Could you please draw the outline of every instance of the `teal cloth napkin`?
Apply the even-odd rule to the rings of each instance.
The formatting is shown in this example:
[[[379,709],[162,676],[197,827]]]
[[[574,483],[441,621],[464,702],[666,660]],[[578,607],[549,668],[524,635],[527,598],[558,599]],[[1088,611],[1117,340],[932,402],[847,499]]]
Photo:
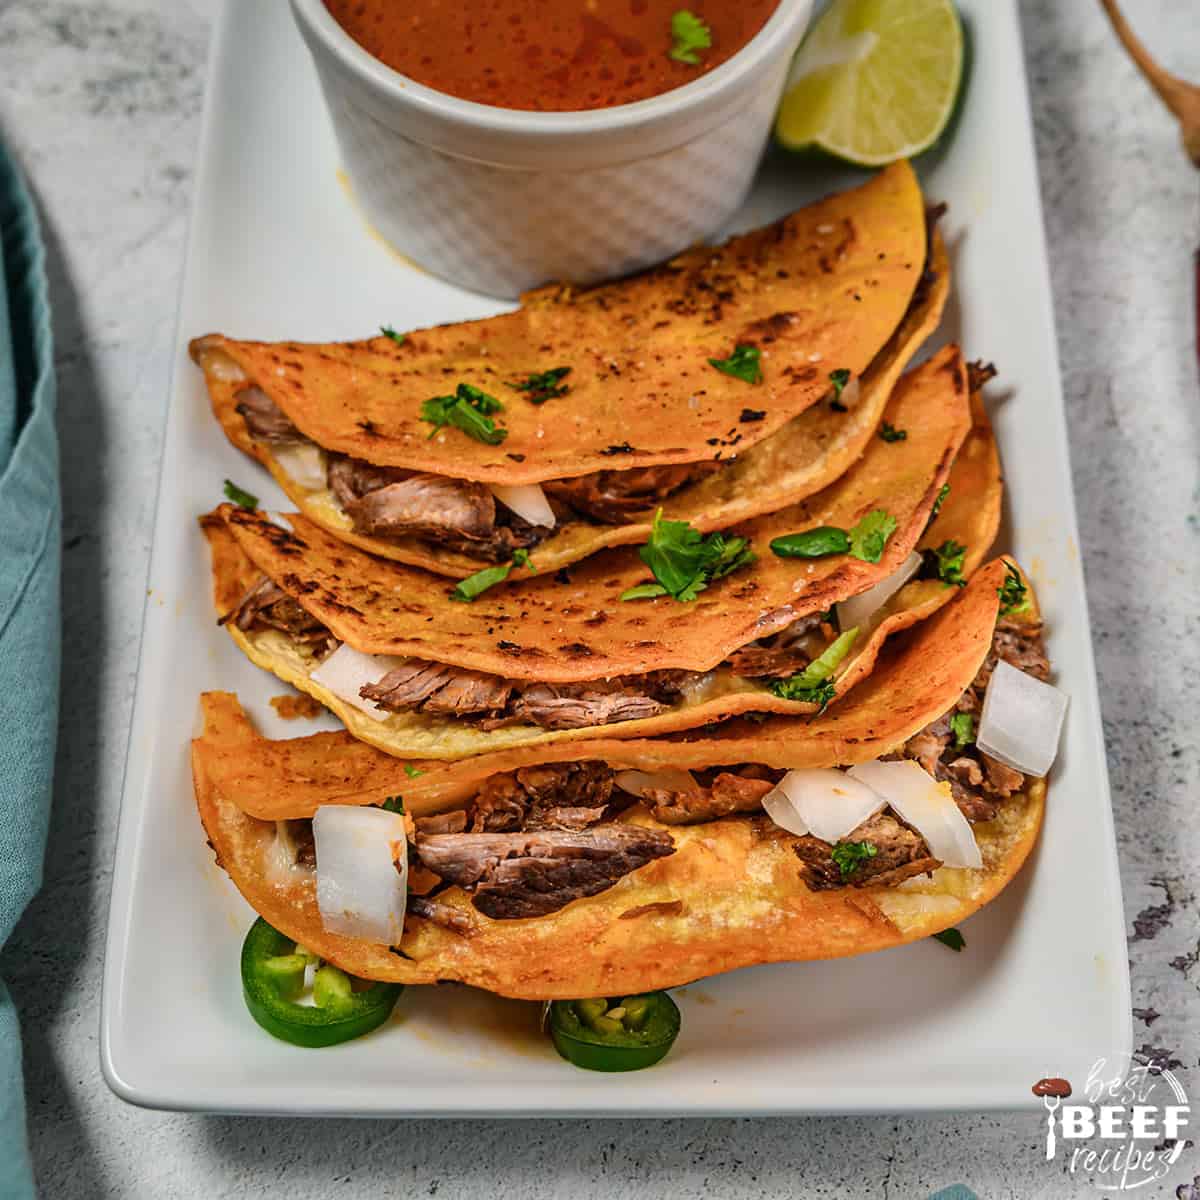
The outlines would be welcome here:
[[[60,510],[52,342],[43,249],[35,209],[16,168],[0,145],[0,947],[7,939],[40,884],[49,814],[57,722],[60,651]],[[34,1196],[25,1128],[20,1034],[13,1002],[0,979],[0,1198],[19,1200]]]

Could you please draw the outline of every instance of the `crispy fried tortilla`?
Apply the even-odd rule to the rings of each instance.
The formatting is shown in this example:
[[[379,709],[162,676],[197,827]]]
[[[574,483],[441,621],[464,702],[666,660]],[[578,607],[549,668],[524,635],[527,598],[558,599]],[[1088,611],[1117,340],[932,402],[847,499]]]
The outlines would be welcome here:
[[[908,163],[898,163],[855,190],[837,195],[718,248],[700,247],[650,272],[581,292],[558,286],[530,295],[516,312],[478,321],[410,332],[400,344],[387,337],[340,344],[258,343],[212,335],[193,342],[191,351],[218,392],[248,379],[269,397],[302,434],[323,448],[377,464],[501,484],[531,483],[608,469],[695,462],[712,457],[709,441],[742,431],[742,450],[768,437],[827,393],[831,370],[860,376],[897,329],[927,258],[925,213],[918,183]],[[449,426],[435,435],[420,415],[422,402],[453,391],[462,382],[481,389],[505,404],[499,419],[507,438],[491,446]],[[707,360],[728,358],[740,343],[763,351],[763,380],[757,386],[718,371]],[[568,392],[536,405],[512,386],[530,375],[569,366]],[[740,420],[747,406],[764,413],[757,421]]]
[[[859,763],[888,753],[952,707],[974,679],[989,649],[999,606],[997,590],[1004,579],[1006,560],[998,559],[976,572],[969,586],[933,616],[889,643],[869,677],[842,703],[813,718],[773,717],[764,720],[736,719],[719,726],[651,740],[600,738],[507,750],[451,763],[423,760],[401,762],[342,731],[276,741],[259,736],[232,694],[208,693],[202,699],[205,732],[192,749],[199,771],[249,815],[266,820],[310,817],[322,803],[375,804],[402,793],[408,810],[420,816],[460,805],[487,776],[536,764],[596,758],[629,769],[697,768],[750,761],[783,768]]]
[[[258,751],[229,697],[209,697],[206,734],[194,743],[193,768],[198,808],[218,861],[257,912],[290,937],[356,976],[413,983],[455,980],[512,997],[539,999],[624,994],[678,985],[746,965],[844,956],[900,945],[955,925],[994,897],[1014,876],[1035,842],[1044,811],[1045,784],[1028,780],[972,824],[984,860],[982,869],[950,869],[925,856],[859,885],[814,869],[814,838],[798,838],[753,812],[690,824],[656,821],[639,802],[594,831],[624,830],[629,838],[654,838],[660,855],[550,912],[522,919],[522,911],[483,903],[471,883],[437,885],[438,861],[465,838],[415,832],[423,882],[397,947],[328,934],[316,909],[314,869],[280,857],[276,823],[247,815],[241,805],[252,788],[291,789],[298,760],[290,749],[280,756]],[[762,736],[738,761],[759,762],[787,740],[767,727],[842,725],[842,735],[818,740],[792,733],[792,756],[779,766],[846,764],[839,747],[853,744],[861,761],[899,747],[929,721],[912,722],[919,708],[926,719],[951,709],[974,679],[992,641],[1002,563],[981,571],[964,594],[911,634],[890,665],[872,677],[877,689],[862,713],[863,689],[836,713],[808,722],[776,718],[759,729]],[[576,761],[653,770],[674,750],[682,751],[672,765],[709,766],[727,761],[721,738],[645,744],[658,752],[653,761],[629,753],[633,742],[577,746]],[[337,773],[335,744],[322,735],[305,741],[309,771]],[[514,766],[513,756],[492,756],[476,784]],[[903,689],[929,686],[937,702],[914,703]],[[519,835],[519,841],[571,841],[573,834]],[[256,765],[239,775],[225,769],[235,754]],[[857,729],[870,737],[846,741],[858,708]],[[355,764],[348,778],[361,783],[371,776]],[[892,823],[892,832],[912,842],[915,836]],[[946,684],[966,678],[965,686],[947,694]],[[429,775],[457,771],[433,765]],[[901,753],[916,758],[915,741]],[[408,811],[417,811],[410,788]]]
[[[744,711],[806,713],[818,704],[780,698],[736,656],[718,667],[736,649],[826,609],[894,571],[919,538],[970,417],[958,353],[948,349],[907,380],[887,409],[908,435],[902,442],[874,444],[852,472],[812,501],[752,522],[746,531],[761,548],[758,562],[702,593],[688,606],[669,599],[620,603],[619,595],[643,577],[645,568],[631,551],[610,552],[582,565],[571,585],[540,579],[485,595],[470,606],[452,602],[436,579],[416,570],[380,562],[350,549],[298,516],[288,518],[292,533],[262,515],[226,506],[205,527],[213,548],[216,604],[223,617],[236,607],[257,578],[247,559],[338,638],[360,651],[404,656],[486,672],[485,691],[505,680],[563,683],[572,658],[575,681],[620,681],[616,698],[609,683],[577,700],[536,691],[527,707],[517,699],[500,725],[416,704],[378,719],[341,700],[310,677],[322,659],[287,630],[226,625],[249,658],[329,706],[355,735],[397,756],[453,759],[527,743],[595,736],[599,725],[617,736],[643,736],[691,727]],[[773,536],[818,524],[852,526],[865,512],[885,507],[901,522],[879,565],[847,557],[804,562],[780,559],[765,549]],[[890,608],[861,637],[835,694],[840,696],[864,678],[886,636],[932,612],[950,594],[946,584],[913,591],[910,605]],[[994,508],[992,498],[962,493],[960,506],[970,513]],[[564,643],[564,615],[590,639]],[[675,668],[691,672],[686,681],[650,673]],[[987,545],[976,543],[972,565],[982,557]]]
[[[944,243],[935,231],[925,280],[898,328],[861,377],[856,397],[852,387],[845,395],[847,412],[822,402],[807,409],[770,436],[746,448],[753,423],[739,419],[736,430],[726,429],[715,451],[706,444],[706,457],[735,458],[721,469],[701,474],[661,500],[666,518],[687,521],[703,531],[721,529],[802,500],[836,480],[860,456],[876,430],[891,392],[910,359],[940,321],[949,290],[950,266]],[[467,577],[492,559],[414,536],[361,533],[329,486],[308,487],[289,472],[287,462],[276,455],[274,442],[252,438],[238,409],[238,382],[211,369],[212,358],[202,360],[211,364],[206,377],[215,414],[233,445],[261,461],[305,517],[338,537],[373,554],[456,577]],[[530,565],[519,574],[550,574],[607,547],[642,543],[649,537],[654,506],[648,499],[643,509],[614,524],[597,523],[564,510],[553,532],[537,543]],[[748,399],[740,417],[763,411]]]

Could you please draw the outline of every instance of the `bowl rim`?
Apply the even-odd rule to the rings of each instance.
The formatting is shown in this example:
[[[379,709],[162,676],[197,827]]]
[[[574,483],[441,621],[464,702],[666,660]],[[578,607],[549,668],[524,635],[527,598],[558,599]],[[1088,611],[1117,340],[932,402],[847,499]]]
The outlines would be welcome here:
[[[660,94],[634,102],[591,110],[546,112],[505,108],[463,99],[424,85],[386,65],[358,44],[333,17],[322,0],[291,0],[292,11],[306,39],[319,45],[352,80],[394,108],[479,134],[559,141],[597,135],[632,134],[658,123],[690,118],[740,92],[787,46],[795,47],[809,23],[812,0],[781,0],[763,27],[738,52],[706,74]]]

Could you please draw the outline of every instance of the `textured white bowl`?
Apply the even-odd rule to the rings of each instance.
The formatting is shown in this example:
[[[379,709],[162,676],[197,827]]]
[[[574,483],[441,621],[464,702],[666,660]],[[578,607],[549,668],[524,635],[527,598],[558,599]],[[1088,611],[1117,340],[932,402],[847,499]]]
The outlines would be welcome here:
[[[368,219],[393,246],[430,271],[473,290],[507,298],[547,281],[592,282],[642,269],[714,234],[742,203],[765,145],[791,60],[808,23],[812,0],[784,0],[758,35],[731,59],[691,83],[637,103],[586,112],[530,112],[486,106],[447,95],[403,77],[367,53],[336,23],[321,0],[291,0],[294,15],[315,62],[351,186]]]

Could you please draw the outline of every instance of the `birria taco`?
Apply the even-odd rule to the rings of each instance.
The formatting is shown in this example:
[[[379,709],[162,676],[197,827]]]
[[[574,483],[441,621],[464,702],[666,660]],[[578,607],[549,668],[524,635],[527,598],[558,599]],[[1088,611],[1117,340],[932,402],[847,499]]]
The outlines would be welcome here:
[[[412,983],[458,980],[508,996],[543,999],[630,995],[757,963],[835,957],[890,947],[947,929],[990,900],[1013,878],[1036,840],[1045,803],[1046,740],[1043,729],[1007,743],[1023,770],[984,750],[1013,716],[1011,685],[1049,692],[1039,616],[1026,580],[1010,562],[997,559],[928,620],[890,641],[871,676],[842,704],[816,717],[748,720],[653,740],[607,739],[507,751],[459,763],[402,764],[340,733],[274,744],[256,734],[231,695],[205,696],[205,732],[192,745],[198,810],[219,863],[264,920],[320,958],[364,979]],[[359,839],[355,853],[343,856],[348,828]]]
[[[213,554],[216,608],[231,635],[251,660],[327,704],[355,735],[399,757],[454,759],[519,745],[611,734],[640,737],[704,724],[742,712],[812,713],[838,700],[868,675],[885,638],[932,613],[962,586],[987,552],[998,524],[1001,486],[995,448],[980,402],[972,410],[961,356],[949,347],[902,380],[888,406],[890,438],[876,437],[851,471],[810,500],[746,523],[720,545],[745,560],[725,577],[710,580],[689,597],[642,595],[665,589],[646,577],[654,548],[608,550],[566,572],[484,592],[469,604],[440,577],[373,557],[342,543],[299,515],[280,518],[227,505],[203,522]],[[685,556],[677,545],[667,545],[654,572],[666,578]]]
[[[922,197],[910,166],[898,163],[867,183],[716,248],[699,248],[643,275],[578,292],[561,286],[530,295],[517,311],[489,319],[336,344],[262,343],[211,335],[194,340],[191,355],[203,369],[214,412],[233,444],[262,461],[304,515],[337,537],[382,556],[458,577],[515,558],[513,577],[555,571],[607,546],[643,542],[656,506],[704,531],[722,528],[805,498],[835,480],[863,451],[900,373],[940,318],[948,290],[949,266],[940,238],[928,236]]]

